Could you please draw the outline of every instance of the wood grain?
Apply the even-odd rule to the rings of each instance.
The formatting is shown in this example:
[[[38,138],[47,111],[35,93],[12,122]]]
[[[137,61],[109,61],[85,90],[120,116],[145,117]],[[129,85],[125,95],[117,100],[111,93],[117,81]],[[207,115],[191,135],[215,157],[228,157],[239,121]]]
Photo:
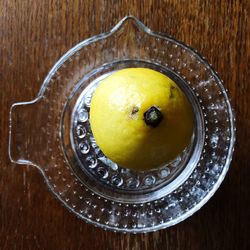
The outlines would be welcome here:
[[[25,0],[1,0],[0,5],[0,159],[0,249],[160,249],[191,250],[206,249],[250,249],[250,197],[249,193],[250,173],[250,128],[250,52],[249,1],[220,1],[148,0],[134,1],[122,0],[100,1]],[[108,30],[127,14],[133,14],[153,30],[170,34],[195,48],[203,54],[219,73],[230,93],[237,117],[237,141],[235,154],[231,168],[222,186],[209,203],[193,216],[180,224],[168,229],[153,233],[138,235],[128,235],[103,231],[85,223],[66,210],[53,196],[48,190],[41,175],[32,167],[11,164],[7,155],[8,135],[8,121],[10,105],[14,102],[30,100],[35,97],[47,73],[60,56],[77,43],[88,37]]]

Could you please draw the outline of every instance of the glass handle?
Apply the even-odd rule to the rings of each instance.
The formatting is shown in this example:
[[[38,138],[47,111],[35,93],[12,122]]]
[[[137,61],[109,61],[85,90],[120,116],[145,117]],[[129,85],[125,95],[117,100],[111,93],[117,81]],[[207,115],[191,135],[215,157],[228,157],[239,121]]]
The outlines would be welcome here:
[[[36,154],[39,154],[39,149],[43,146],[41,142],[42,135],[42,131],[46,131],[45,127],[46,125],[46,120],[43,120],[41,114],[41,107],[45,104],[41,105],[41,99],[37,99],[30,102],[16,103],[12,105],[10,112],[10,119],[9,142],[9,156],[11,161],[18,164],[38,165],[33,159],[38,159]]]

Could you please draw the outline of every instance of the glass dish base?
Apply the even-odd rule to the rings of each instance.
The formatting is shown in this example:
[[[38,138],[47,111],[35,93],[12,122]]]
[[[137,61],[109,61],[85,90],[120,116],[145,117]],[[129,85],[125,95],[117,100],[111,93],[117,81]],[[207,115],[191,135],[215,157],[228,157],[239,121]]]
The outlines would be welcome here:
[[[115,231],[137,233],[154,231],[171,226],[185,219],[201,208],[208,201],[218,188],[223,180],[228,170],[232,157],[235,139],[235,119],[227,93],[219,76],[202,56],[195,50],[171,37],[152,31],[133,16],[128,16],[123,19],[110,31],[90,38],[78,44],[64,55],[51,70],[45,80],[36,99],[29,102],[15,103],[11,108],[10,112],[9,155],[12,162],[18,164],[29,164],[35,166],[42,174],[51,192],[72,212],[87,222],[99,227]],[[89,125],[89,107],[91,99],[91,95],[99,82],[114,71],[129,67],[145,67],[154,69],[167,75],[175,81],[187,96],[192,105],[195,116],[195,128],[191,143],[176,159],[156,169],[142,172],[133,172],[117,165],[104,156],[96,144]]]

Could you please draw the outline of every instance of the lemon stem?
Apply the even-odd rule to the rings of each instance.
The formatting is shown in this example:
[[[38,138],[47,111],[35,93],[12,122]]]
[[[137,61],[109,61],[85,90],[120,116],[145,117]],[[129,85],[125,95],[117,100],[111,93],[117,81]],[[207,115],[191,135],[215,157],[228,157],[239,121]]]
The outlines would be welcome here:
[[[149,108],[144,114],[144,120],[146,124],[151,126],[153,127],[157,127],[161,121],[163,117],[162,113],[161,112],[158,107],[153,106]]]

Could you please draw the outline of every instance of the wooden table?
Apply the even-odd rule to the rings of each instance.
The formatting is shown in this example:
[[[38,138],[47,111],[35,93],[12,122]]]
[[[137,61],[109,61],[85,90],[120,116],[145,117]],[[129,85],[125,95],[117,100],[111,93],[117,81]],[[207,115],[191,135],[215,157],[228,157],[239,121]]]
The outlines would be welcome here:
[[[168,1],[152,0],[130,1],[123,0],[117,1],[45,0],[41,1],[29,0],[1,0],[0,6],[0,146],[0,249],[138,249],[179,249],[184,250],[209,249],[250,249],[250,196],[249,192],[250,174],[250,117],[250,67],[249,11],[249,1],[190,1],[174,0]],[[60,56],[77,43],[89,37],[108,30],[127,14],[133,14],[153,30],[170,34],[195,48],[203,54],[219,73],[229,91],[237,116],[237,143],[233,161],[229,172],[222,186],[209,203],[193,216],[185,221],[171,228],[153,233],[134,235],[107,232],[87,224],[70,213],[60,204],[48,190],[42,177],[34,167],[11,164],[7,154],[8,138],[8,122],[10,105],[14,102],[30,100],[35,97],[47,73]]]

